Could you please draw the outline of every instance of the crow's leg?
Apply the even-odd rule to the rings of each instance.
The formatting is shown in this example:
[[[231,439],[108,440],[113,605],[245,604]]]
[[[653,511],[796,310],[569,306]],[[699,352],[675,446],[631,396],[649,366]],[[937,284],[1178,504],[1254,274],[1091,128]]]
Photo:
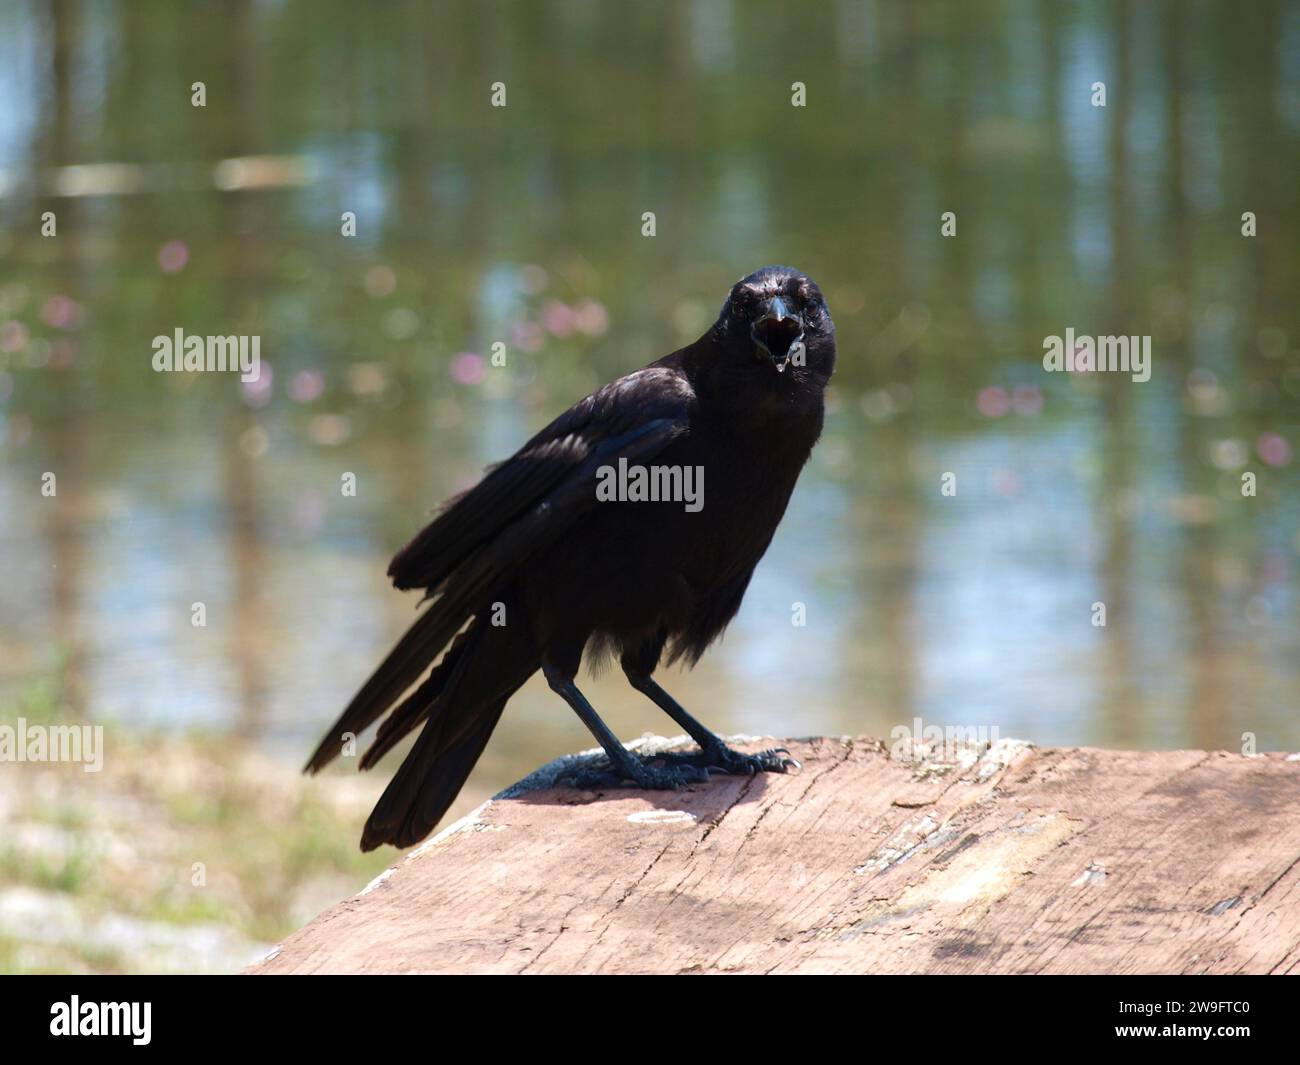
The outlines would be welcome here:
[[[754,774],[758,772],[784,772],[790,768],[799,768],[800,764],[784,747],[748,754],[732,750],[714,733],[693,717],[656,682],[644,667],[645,655],[624,654],[622,664],[629,683],[667,713],[700,746],[701,754],[695,755],[666,753],[655,756],[672,765],[692,765],[730,774]],[[657,648],[653,658],[659,658]]]
[[[650,766],[626,749],[599,716],[574,683],[575,662],[572,669],[548,659],[543,662],[543,671],[551,688],[566,701],[592,733],[605,751],[610,763],[609,770],[581,771],[572,775],[575,785],[581,788],[611,787],[627,779],[645,790],[674,790],[687,783],[708,781],[709,775],[704,769],[690,765]]]

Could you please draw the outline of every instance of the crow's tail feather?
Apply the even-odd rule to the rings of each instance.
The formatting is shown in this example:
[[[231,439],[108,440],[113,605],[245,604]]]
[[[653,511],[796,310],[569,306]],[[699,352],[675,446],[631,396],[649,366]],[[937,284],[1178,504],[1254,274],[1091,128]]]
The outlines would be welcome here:
[[[456,637],[447,653],[425,681],[393,710],[391,714],[381,723],[374,742],[366,751],[359,764],[360,769],[369,770],[397,743],[426,719],[431,708],[452,677],[473,636],[476,627],[479,623],[476,618],[468,628]]]
[[[412,846],[426,837],[438,823],[455,800],[478,760],[503,712],[507,699],[501,699],[480,711],[472,731],[448,748],[437,750],[440,735],[433,725],[427,726],[401,766],[365,825],[361,842],[362,851],[371,851],[386,843],[402,848]]]
[[[364,830],[361,846],[366,852],[386,843],[404,848],[420,841],[434,828],[456,798],[490,738],[509,698],[540,667],[540,655],[524,625],[514,619],[510,625],[497,628],[479,622],[466,631],[455,661],[436,695],[429,701],[416,701],[424,685],[394,713],[374,747],[386,749],[425,719],[423,730],[371,813]]]
[[[342,751],[344,734],[358,735],[384,713],[433,661],[467,619],[467,614],[455,616],[436,602],[418,618],[325,734],[305,767],[304,772],[317,773]],[[441,663],[425,684],[431,683],[443,668]],[[448,657],[455,651],[456,640]],[[453,666],[443,673],[444,678]]]

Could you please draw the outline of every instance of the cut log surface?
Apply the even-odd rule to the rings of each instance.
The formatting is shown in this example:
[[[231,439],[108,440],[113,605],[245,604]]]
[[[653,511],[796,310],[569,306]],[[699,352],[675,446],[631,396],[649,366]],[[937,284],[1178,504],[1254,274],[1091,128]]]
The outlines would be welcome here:
[[[1014,741],[936,754],[921,746],[899,758],[870,738],[784,741],[803,767],[785,776],[723,777],[673,793],[616,789],[595,793],[554,786],[584,755],[553,762],[403,857],[364,891],[324,912],[248,971],[256,973],[397,972],[486,973],[1300,973],[1300,761],[1295,755],[1045,749]],[[675,743],[647,738],[642,753]],[[747,737],[750,751],[776,744]]]

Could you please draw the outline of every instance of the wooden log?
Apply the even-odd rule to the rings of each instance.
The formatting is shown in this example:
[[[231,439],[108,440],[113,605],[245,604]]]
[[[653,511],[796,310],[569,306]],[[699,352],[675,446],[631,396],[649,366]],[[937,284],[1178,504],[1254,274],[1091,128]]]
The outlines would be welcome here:
[[[376,972],[505,973],[1300,973],[1300,761],[1297,756],[1038,748],[1008,740],[987,748],[894,758],[878,740],[821,738],[785,743],[804,765],[787,776],[725,777],[678,792],[584,792],[552,786],[579,755],[550,764],[401,859],[360,894],[327,910],[248,971],[256,973]]]

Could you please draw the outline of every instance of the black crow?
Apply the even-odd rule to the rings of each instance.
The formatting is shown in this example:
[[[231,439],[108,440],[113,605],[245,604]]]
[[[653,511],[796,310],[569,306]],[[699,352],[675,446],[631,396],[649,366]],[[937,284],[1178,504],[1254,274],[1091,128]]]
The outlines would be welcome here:
[[[588,772],[576,783],[590,787],[629,780],[646,789],[668,789],[721,772],[783,771],[792,763],[781,749],[752,755],[735,752],[684,710],[651,678],[664,653],[693,665],[734,616],[823,426],[824,392],[836,358],[834,326],[823,296],[811,278],[789,267],[768,266],[734,284],[716,321],[698,341],[603,387],[572,407],[455,499],[394,558],[387,572],[398,589],[423,589],[432,602],[324,736],[305,769],[317,772],[396,702],[360,763],[367,769],[414,728],[424,728],[368,819],[360,847],[411,846],[430,833],[460,791],[513,694],[538,668],[604,747],[610,767]],[[701,747],[700,755],[641,760],[619,742],[574,683],[583,654],[616,653],[631,685],[664,710]],[[446,648],[441,661],[409,695],[397,701]]]

